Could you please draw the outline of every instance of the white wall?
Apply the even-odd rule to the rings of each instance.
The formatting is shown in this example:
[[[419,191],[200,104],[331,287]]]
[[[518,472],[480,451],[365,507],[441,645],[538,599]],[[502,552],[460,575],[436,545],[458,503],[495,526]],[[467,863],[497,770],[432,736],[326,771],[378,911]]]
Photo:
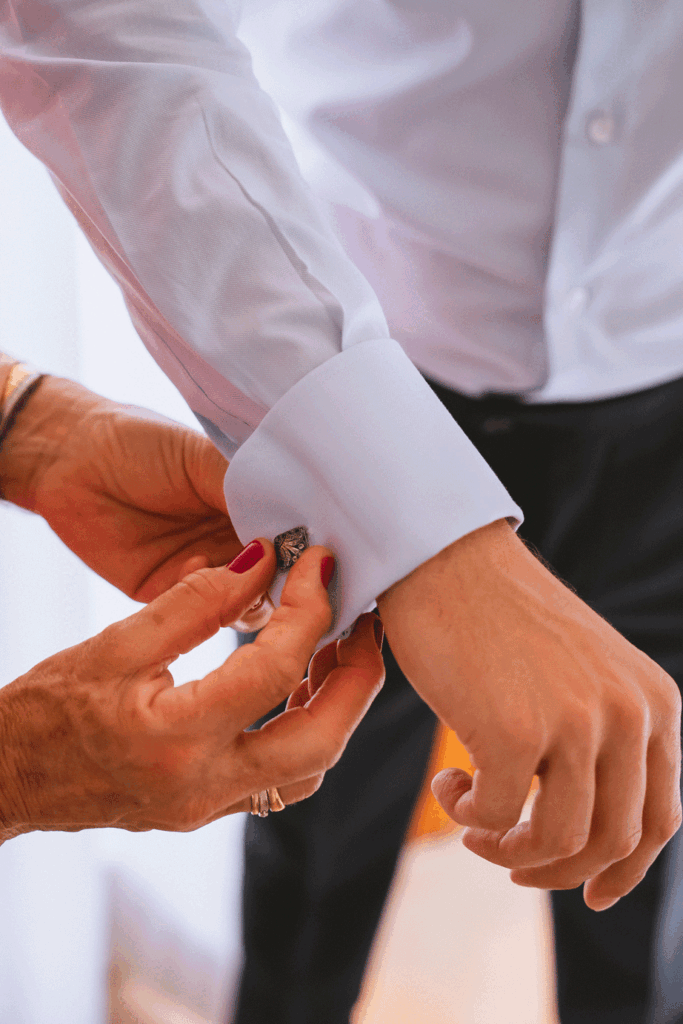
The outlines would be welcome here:
[[[0,848],[0,1024],[105,1024],[105,963],[109,944],[107,902],[112,870],[135,880],[137,892],[149,893],[150,903],[161,907],[190,944],[206,951],[232,974],[238,954],[237,909],[243,816],[234,816],[190,835],[97,830],[76,834],[36,833],[10,841]],[[114,399],[147,406],[196,427],[196,422],[183,400],[147,354],[131,326],[118,292],[81,236],[42,166],[18,143],[0,117],[0,348],[52,372],[69,376]],[[0,502],[0,686],[58,650],[79,642],[138,606],[85,568],[37,517]],[[201,675],[221,662],[234,647],[234,634],[229,629],[173,666],[177,683]]]

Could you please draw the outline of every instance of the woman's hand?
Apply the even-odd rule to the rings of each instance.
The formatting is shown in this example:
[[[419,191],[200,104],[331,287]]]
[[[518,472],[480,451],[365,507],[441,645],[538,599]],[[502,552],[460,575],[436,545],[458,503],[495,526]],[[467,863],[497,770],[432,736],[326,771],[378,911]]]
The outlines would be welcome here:
[[[195,569],[226,564],[243,548],[234,530],[225,505],[223,480],[228,464],[212,443],[201,434],[149,411],[112,402],[71,381],[46,376],[20,413],[0,452],[0,479],[5,496],[11,501],[41,515],[67,546],[97,573],[136,600],[149,602]],[[247,617],[245,628],[259,629],[273,609],[268,603],[265,610]]]
[[[250,794],[275,786],[286,805],[302,799],[316,791],[325,771],[338,760],[349,738],[384,681],[384,668],[373,630],[377,617],[364,614],[349,639],[327,645],[314,660],[310,680],[300,683],[319,638],[330,628],[331,610],[321,579],[321,560],[328,552],[319,546],[308,549],[290,571],[279,608],[253,644],[240,648],[205,678],[174,688],[168,664],[241,616],[270,583],[276,566],[274,546],[262,539],[263,557],[242,575],[228,567],[197,570],[140,611],[84,643],[48,659],[0,691],[0,841],[33,830],[75,831],[86,828],[115,826],[131,830],[193,830],[223,815],[250,809]],[[292,693],[288,709],[257,731],[244,730]]]

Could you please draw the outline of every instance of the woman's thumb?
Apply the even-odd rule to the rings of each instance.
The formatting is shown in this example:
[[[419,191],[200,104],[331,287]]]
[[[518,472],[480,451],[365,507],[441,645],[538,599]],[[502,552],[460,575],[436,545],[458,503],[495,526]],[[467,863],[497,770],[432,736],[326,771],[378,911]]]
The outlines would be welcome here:
[[[249,609],[270,584],[276,571],[276,556],[272,543],[263,538],[250,542],[228,566],[217,568],[204,568],[193,572],[139,611],[104,631],[102,638],[113,642],[113,655],[124,660],[128,666],[141,668],[187,652],[213,636],[218,630],[239,618]]]

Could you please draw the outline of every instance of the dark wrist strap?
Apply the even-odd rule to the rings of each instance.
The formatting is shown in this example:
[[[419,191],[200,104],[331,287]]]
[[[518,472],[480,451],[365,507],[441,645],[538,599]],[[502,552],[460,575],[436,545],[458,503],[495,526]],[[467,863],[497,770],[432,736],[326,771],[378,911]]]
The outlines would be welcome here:
[[[7,381],[0,397],[0,449],[8,435],[19,413],[45,375],[29,365],[19,362],[13,362]],[[0,355],[0,361],[7,362],[6,357]],[[0,498],[3,498],[0,480]]]

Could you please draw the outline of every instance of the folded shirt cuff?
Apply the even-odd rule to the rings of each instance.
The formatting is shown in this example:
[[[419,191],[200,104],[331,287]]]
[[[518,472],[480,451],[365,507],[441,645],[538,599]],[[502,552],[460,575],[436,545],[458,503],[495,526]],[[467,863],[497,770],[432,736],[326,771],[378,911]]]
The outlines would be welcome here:
[[[307,374],[279,400],[235,454],[225,476],[225,495],[233,526],[244,545],[257,536],[272,538],[298,526],[305,526],[311,545],[324,545],[334,552],[338,565],[329,590],[334,623],[316,649],[339,637],[363,612],[375,606],[377,596],[440,551],[471,531],[507,516],[516,529],[524,515],[482,457],[427,384],[397,342],[383,338],[349,347]],[[287,573],[279,570],[269,592],[278,606]]]

